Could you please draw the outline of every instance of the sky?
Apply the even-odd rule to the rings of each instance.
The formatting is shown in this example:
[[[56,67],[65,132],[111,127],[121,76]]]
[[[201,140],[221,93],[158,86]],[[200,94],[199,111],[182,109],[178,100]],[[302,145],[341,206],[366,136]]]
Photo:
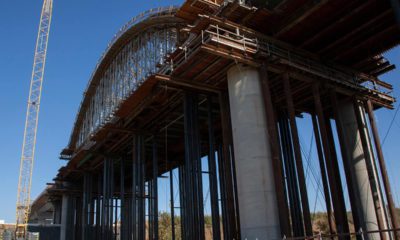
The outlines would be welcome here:
[[[57,171],[65,162],[58,159],[59,153],[67,144],[83,93],[90,76],[98,60],[108,43],[121,27],[133,17],[151,8],[181,4],[182,0],[148,0],[144,1],[134,0],[74,0],[62,1],[54,0],[53,14],[41,103],[35,161],[34,165],[31,196],[33,200],[56,175]],[[27,101],[37,32],[42,4],[41,0],[28,1],[24,0],[16,0],[10,1],[0,0],[0,62],[0,88],[2,92],[0,96],[0,193],[0,218],[10,222],[15,222],[15,208],[17,192],[19,168]]]
[[[42,97],[31,194],[33,200],[56,175],[57,171],[65,162],[58,159],[60,151],[67,145],[78,108],[83,95],[83,91],[98,60],[108,43],[121,26],[139,13],[154,7],[180,4],[183,0],[148,0],[144,1],[134,0],[74,0],[62,1],[54,0],[53,19],[49,41],[47,62]],[[15,209],[19,168],[27,100],[35,45],[42,1],[38,0],[33,1],[19,0],[8,1],[0,0],[0,27],[1,31],[0,40],[0,90],[0,207],[0,218],[10,223],[15,222]],[[400,116],[395,121],[383,147],[391,180],[398,205],[399,199],[400,177],[398,173],[400,166],[398,159],[400,152],[397,141],[400,133]],[[380,131],[383,139],[393,118],[394,112],[383,109],[376,112]],[[395,86],[394,96],[400,96],[400,70],[396,70],[384,76],[382,78]],[[384,55],[394,63],[400,66],[400,49],[396,48]],[[304,130],[300,133],[307,142],[310,135],[310,131]]]

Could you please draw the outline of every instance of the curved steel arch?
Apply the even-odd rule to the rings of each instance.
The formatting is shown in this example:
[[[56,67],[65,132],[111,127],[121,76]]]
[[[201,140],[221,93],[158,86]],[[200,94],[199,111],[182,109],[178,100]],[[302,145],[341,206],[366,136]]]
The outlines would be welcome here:
[[[146,79],[150,75],[158,71],[158,65],[163,63],[164,57],[176,49],[177,37],[177,28],[182,21],[175,17],[178,6],[167,7],[152,9],[142,13],[135,17],[125,24],[113,38],[100,58],[91,76],[78,112],[70,139],[68,149],[75,150],[88,140],[91,134],[112,120],[121,102],[136,90]]]

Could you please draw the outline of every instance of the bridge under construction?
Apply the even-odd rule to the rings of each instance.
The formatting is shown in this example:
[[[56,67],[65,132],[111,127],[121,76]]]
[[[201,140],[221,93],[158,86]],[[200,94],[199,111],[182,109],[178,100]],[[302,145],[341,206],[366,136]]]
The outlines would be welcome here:
[[[101,57],[89,81],[67,147],[61,151],[61,158],[67,160],[46,192],[54,208],[54,224],[60,224],[60,240],[85,239],[160,239],[159,202],[167,200],[171,221],[167,239],[259,239],[383,239],[400,239],[400,228],[388,178],[374,111],[381,108],[393,109],[392,85],[378,79],[380,75],[394,69],[393,65],[380,54],[400,44],[400,6],[397,0],[290,0],[260,1],[186,0],[182,6],[152,9],[134,18],[117,33]],[[328,216],[329,230],[324,236],[313,230],[312,210],[304,156],[299,135],[301,116],[310,123],[316,149],[324,208]],[[159,196],[160,182],[167,182],[169,197]],[[206,208],[212,224],[206,226]],[[346,195],[349,199],[350,208],[346,207]],[[354,224],[353,230],[348,226],[351,220]]]

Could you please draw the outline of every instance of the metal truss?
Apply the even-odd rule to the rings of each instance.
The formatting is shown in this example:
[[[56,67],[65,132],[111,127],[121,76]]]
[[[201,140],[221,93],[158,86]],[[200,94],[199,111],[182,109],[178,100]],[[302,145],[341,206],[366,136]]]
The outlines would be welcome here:
[[[51,21],[53,0],[45,0],[43,4],[38,35],[37,40],[30,86],[30,90],[27,109],[23,143],[21,159],[16,209],[16,216],[17,238],[24,237],[26,233],[26,224],[28,223],[30,208],[30,192],[31,188],[32,172],[34,160],[36,140],[38,120],[44,71],[45,67],[47,47]]]
[[[134,26],[141,22],[164,15],[170,15],[177,9],[173,7],[154,9],[141,14],[130,21],[116,34],[105,52],[100,59],[91,78],[74,127],[73,135],[70,142],[70,147],[77,149],[86,142],[92,133],[113,120],[121,102],[129,97],[146,79],[150,75],[158,72],[159,66],[163,64],[165,57],[176,49],[177,37],[177,31],[176,24],[165,24],[153,26],[138,33],[131,39],[122,48],[104,68],[103,63],[107,55],[121,36]]]

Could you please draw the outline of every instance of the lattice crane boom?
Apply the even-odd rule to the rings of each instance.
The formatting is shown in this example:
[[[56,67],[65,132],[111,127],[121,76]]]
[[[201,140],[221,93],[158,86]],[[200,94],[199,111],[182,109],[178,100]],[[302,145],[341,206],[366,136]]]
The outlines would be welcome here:
[[[27,107],[26,118],[21,158],[20,163],[20,168],[18,188],[16,210],[16,228],[17,238],[21,239],[26,237],[28,220],[30,211],[30,197],[32,174],[34,160],[36,140],[39,113],[43,79],[46,60],[47,47],[52,15],[52,10],[53,0],[44,0],[41,15],[39,29],[37,39],[30,85],[30,89]]]

